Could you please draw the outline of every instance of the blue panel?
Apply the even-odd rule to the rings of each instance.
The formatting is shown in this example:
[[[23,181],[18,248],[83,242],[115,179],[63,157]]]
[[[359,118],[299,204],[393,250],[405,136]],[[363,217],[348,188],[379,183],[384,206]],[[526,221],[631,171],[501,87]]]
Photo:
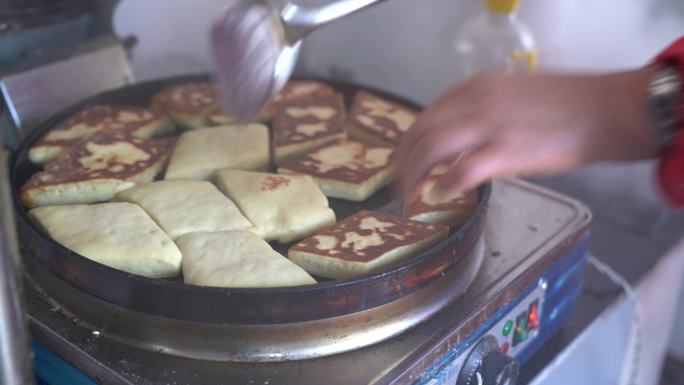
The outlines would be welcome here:
[[[548,283],[547,289],[544,294],[544,299],[538,334],[514,357],[521,363],[529,359],[547,340],[553,336],[572,315],[575,301],[581,291],[583,280],[583,273],[587,258],[588,237],[577,244],[546,270],[542,276]],[[447,373],[449,364],[466,351],[483,336],[498,322],[509,315],[511,311],[531,293],[536,289],[539,283],[535,282],[528,287],[514,300],[502,307],[488,320],[481,325],[477,330],[467,337],[458,345],[433,364],[433,366],[424,372],[414,384],[425,384],[435,379],[438,384],[444,383],[454,373]]]
[[[543,276],[548,281],[548,288],[545,294],[544,310],[541,315],[539,335],[515,357],[521,363],[526,361],[549,339],[554,335],[571,316],[574,309],[575,301],[582,289],[584,267],[586,267],[588,238],[571,250],[547,270]]]
[[[40,343],[34,340],[32,345],[35,355],[35,368],[38,385],[97,385],[94,381],[85,375],[77,369]]]

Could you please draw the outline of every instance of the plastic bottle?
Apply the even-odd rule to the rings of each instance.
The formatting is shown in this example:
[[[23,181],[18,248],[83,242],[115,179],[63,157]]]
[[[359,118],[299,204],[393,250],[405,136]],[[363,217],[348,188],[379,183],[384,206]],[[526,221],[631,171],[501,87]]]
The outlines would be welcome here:
[[[486,11],[481,15],[463,25],[458,31],[454,40],[454,48],[456,55],[457,65],[461,67],[459,77],[461,81],[466,79],[477,73],[485,71],[530,72],[534,70],[537,60],[537,53],[532,35],[527,27],[517,19],[516,11],[518,7],[518,0],[485,0]]]

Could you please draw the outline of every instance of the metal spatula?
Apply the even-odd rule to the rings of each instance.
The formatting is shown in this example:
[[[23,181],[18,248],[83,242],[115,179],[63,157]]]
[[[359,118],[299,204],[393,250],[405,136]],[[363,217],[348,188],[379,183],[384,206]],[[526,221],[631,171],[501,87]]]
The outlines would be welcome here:
[[[237,0],[221,9],[211,26],[210,37],[215,59],[215,77],[226,109],[244,121],[250,120],[277,95],[289,78],[296,63],[302,39],[305,35],[326,24],[385,0],[344,0],[318,7],[303,7],[288,3],[280,13],[268,0]]]

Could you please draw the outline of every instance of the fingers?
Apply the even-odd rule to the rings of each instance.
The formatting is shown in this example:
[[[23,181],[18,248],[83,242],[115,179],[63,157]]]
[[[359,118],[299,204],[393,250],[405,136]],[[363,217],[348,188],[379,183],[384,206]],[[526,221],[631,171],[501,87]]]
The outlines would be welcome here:
[[[502,156],[503,152],[495,145],[490,144],[481,148],[465,157],[458,162],[454,163],[451,169],[445,174],[440,179],[435,186],[435,194],[442,196],[448,196],[465,191],[471,190],[488,180],[497,176],[503,175],[509,171],[506,162],[505,156]]]
[[[402,140],[395,153],[398,159],[404,159],[415,145],[427,131],[433,127],[445,126],[452,122],[460,120],[465,120],[470,112],[467,105],[461,106],[463,100],[468,100],[461,97],[463,93],[463,87],[457,87],[442,95],[421,113],[410,129],[404,135]]]
[[[428,172],[433,167],[439,163],[454,159],[466,149],[476,146],[478,137],[477,130],[473,124],[466,122],[461,122],[448,127],[437,127],[425,129],[424,133],[404,155],[399,155],[399,169],[402,174],[402,185],[405,191],[411,191]]]

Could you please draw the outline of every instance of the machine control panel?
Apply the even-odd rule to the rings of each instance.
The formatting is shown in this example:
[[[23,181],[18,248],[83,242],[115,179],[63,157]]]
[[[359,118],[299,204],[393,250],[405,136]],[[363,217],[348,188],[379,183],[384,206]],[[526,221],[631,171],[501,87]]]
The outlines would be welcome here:
[[[542,301],[540,296],[531,295],[515,307],[509,312],[499,321],[495,325],[490,332],[497,339],[501,352],[514,356],[527,346],[527,342],[535,338],[539,331]]]
[[[464,351],[447,353],[446,357],[452,354],[447,363],[443,364],[436,374],[426,381],[418,381],[417,384],[436,385],[515,385],[517,380],[518,365],[515,359],[538,335],[541,327],[542,314],[546,288],[546,282],[542,279],[538,283],[535,288],[514,305],[505,307],[504,310],[494,315],[482,330],[478,333],[478,338]]]

